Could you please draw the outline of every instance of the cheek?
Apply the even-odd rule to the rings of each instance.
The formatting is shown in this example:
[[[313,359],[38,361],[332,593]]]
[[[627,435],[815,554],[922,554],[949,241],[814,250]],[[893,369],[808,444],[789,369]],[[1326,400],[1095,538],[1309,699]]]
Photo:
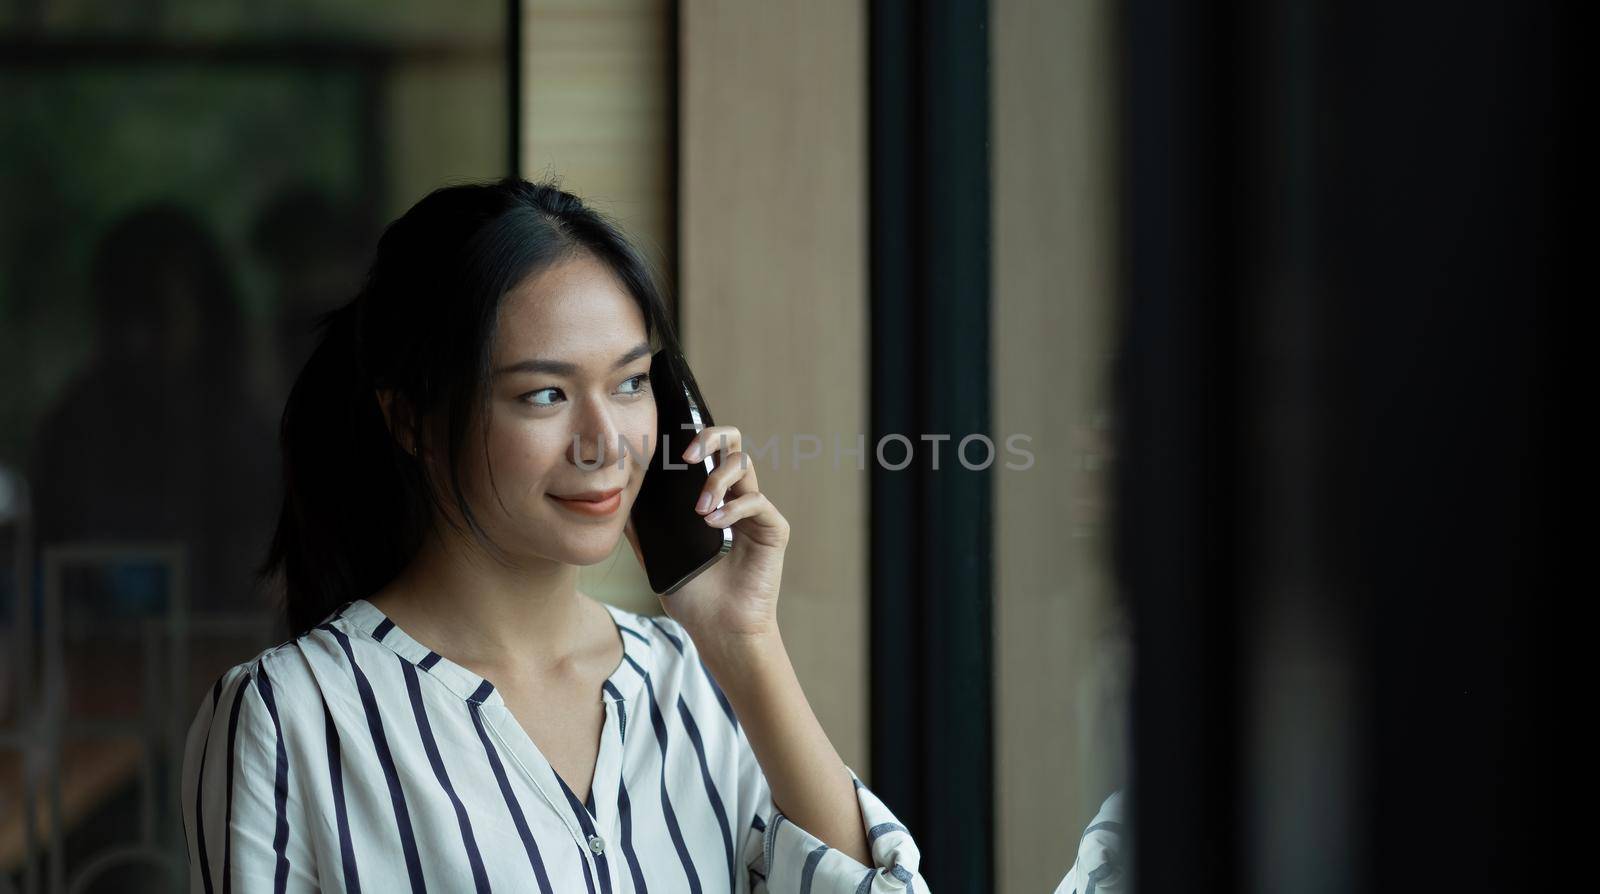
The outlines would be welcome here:
[[[626,429],[622,433],[626,439],[635,463],[640,467],[640,472],[649,467],[649,461],[659,448],[657,428],[657,414],[653,401],[648,406],[629,418]]]
[[[544,432],[533,427],[499,426],[490,436],[487,447],[496,484],[509,491],[508,485],[516,483],[526,487],[536,485],[544,480],[549,470],[563,459],[567,444],[552,430]]]

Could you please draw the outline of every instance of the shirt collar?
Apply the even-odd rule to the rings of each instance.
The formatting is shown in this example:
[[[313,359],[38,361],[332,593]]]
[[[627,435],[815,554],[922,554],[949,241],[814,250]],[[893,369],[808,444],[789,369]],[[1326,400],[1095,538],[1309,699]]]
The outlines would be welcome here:
[[[357,598],[346,603],[329,619],[331,623],[344,629],[347,633],[365,637],[378,642],[442,683],[464,701],[488,705],[504,705],[503,697],[490,681],[430,649],[414,639],[367,599]],[[602,699],[612,701],[617,699],[632,700],[641,689],[645,674],[652,670],[652,639],[647,623],[638,615],[607,603],[602,603],[613,621],[623,646],[623,657],[602,688]]]

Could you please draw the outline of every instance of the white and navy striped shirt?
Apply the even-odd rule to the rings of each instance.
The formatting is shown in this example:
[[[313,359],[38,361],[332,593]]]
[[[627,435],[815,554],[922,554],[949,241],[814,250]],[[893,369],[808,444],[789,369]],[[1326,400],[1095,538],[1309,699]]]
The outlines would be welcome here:
[[[680,624],[607,605],[625,649],[622,661],[602,687],[605,716],[590,797],[581,803],[527,735],[490,682],[419,644],[365,599],[356,599],[309,631],[224,672],[203,702],[187,736],[182,789],[192,891],[489,891],[608,894],[631,892],[872,892],[929,889],[918,873],[919,850],[906,829],[850,769],[875,867],[866,867],[775,812],[765,777],[728,702]]]
[[[1113,894],[1127,890],[1129,885],[1125,862],[1123,793],[1117,790],[1104,801],[1098,813],[1085,830],[1079,841],[1074,864],[1055,889],[1054,894]]]

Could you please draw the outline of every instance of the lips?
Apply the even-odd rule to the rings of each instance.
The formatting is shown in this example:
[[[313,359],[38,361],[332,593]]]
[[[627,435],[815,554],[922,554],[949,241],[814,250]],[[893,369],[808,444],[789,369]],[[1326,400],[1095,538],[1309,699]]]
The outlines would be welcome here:
[[[548,494],[555,504],[571,512],[592,517],[608,516],[617,511],[621,504],[622,487],[601,491],[587,491],[565,496]]]
[[[596,502],[603,502],[622,492],[620,487],[607,490],[593,490],[567,495],[550,495],[559,499],[571,501]]]

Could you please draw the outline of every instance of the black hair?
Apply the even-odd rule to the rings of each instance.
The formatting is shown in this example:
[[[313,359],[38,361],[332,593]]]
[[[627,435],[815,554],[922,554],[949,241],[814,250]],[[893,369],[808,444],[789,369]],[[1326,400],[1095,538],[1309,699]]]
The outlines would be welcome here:
[[[650,264],[613,221],[552,182],[533,183],[510,176],[494,182],[453,185],[435,189],[384,230],[363,286],[351,301],[318,317],[319,342],[293,385],[282,416],[279,436],[283,465],[283,501],[276,529],[258,577],[282,574],[285,619],[290,637],[301,635],[350,600],[370,595],[394,578],[418,550],[435,520],[445,516],[439,495],[446,492],[480,544],[493,546],[468,504],[458,475],[469,432],[489,411],[491,354],[504,295],[527,277],[575,254],[587,253],[607,266],[639,305],[655,348],[679,351],[663,291]],[[398,413],[392,433],[377,397],[378,389],[391,389],[413,417],[422,452],[441,456],[449,482],[431,481],[426,465],[401,447]],[[430,444],[424,419],[442,422],[444,444]]]

